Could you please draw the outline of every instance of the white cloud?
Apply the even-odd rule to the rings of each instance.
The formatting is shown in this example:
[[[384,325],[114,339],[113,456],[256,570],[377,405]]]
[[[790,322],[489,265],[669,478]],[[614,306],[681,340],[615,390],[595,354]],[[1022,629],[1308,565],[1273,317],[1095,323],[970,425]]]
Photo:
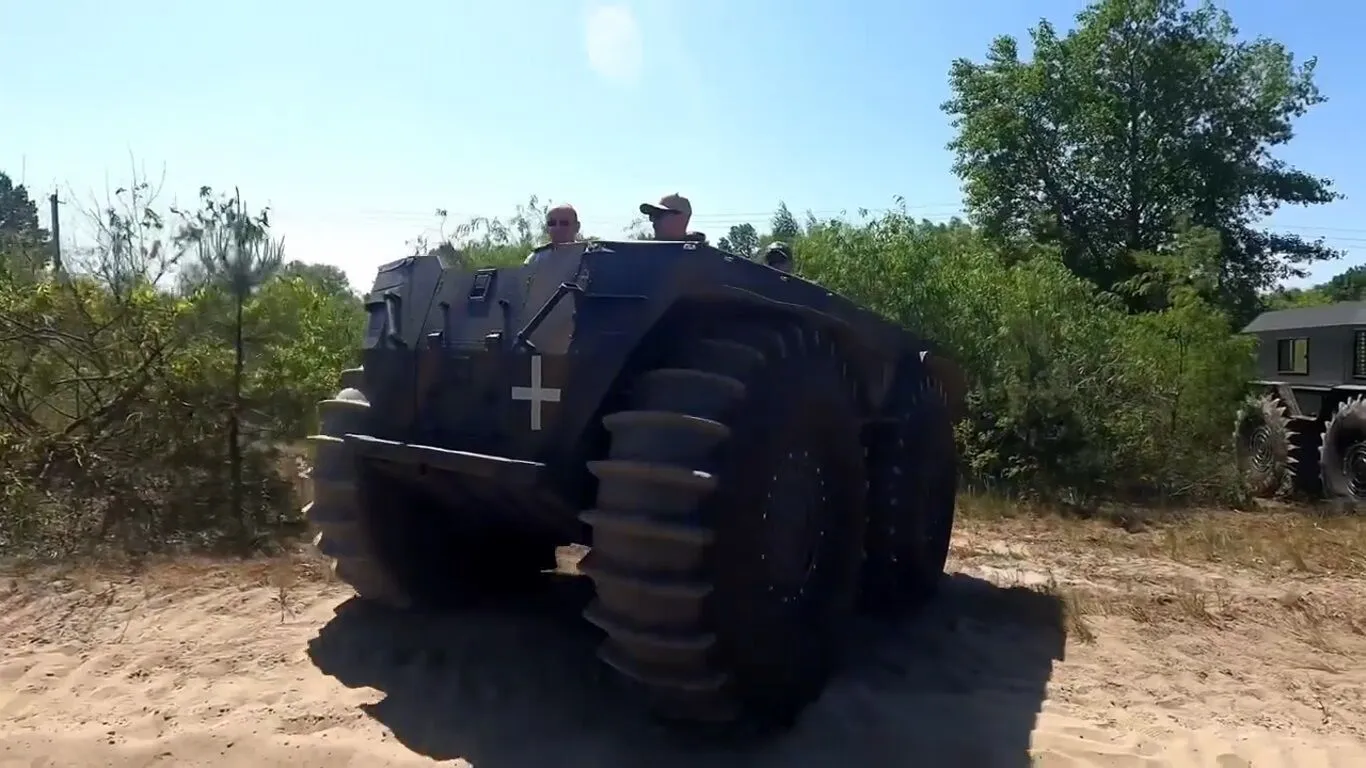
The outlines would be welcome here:
[[[594,72],[605,79],[624,85],[634,85],[640,78],[643,59],[643,48],[639,26],[632,10],[625,4],[596,5],[588,9],[585,22],[584,41],[589,65]]]

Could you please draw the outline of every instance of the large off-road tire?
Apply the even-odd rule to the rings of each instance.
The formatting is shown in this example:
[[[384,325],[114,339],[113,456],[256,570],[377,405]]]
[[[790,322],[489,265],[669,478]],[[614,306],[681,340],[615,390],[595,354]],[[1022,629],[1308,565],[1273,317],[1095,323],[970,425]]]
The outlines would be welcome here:
[[[334,573],[364,599],[396,609],[461,607],[481,598],[534,588],[547,582],[546,571],[554,566],[554,542],[511,531],[472,530],[464,528],[433,500],[378,473],[362,473],[342,436],[348,433],[366,434],[369,402],[357,387],[361,379],[359,368],[342,373],[344,388],[337,396],[319,404],[320,434],[310,437],[314,447],[313,502],[304,508],[305,517],[319,530],[314,545],[331,560]]]
[[[642,374],[630,389],[626,409],[603,418],[612,438],[608,458],[589,465],[599,480],[597,507],[581,516],[592,528],[592,548],[580,567],[595,583],[597,596],[584,615],[608,634],[599,655],[607,664],[644,689],[655,713],[674,720],[721,722],[742,718],[770,726],[787,726],[822,691],[838,660],[855,600],[865,518],[866,478],[857,416],[843,368],[830,346],[815,334],[796,329],[743,326],[682,342],[662,367]]]
[[[365,433],[369,402],[356,386],[359,377],[350,370],[342,373],[343,389],[333,398],[319,403],[320,433],[309,438],[313,446],[313,499],[304,509],[304,515],[318,530],[313,544],[327,557],[337,578],[351,586],[362,598],[399,609],[412,607],[414,600],[379,556],[374,538],[366,529],[363,505],[353,456],[341,437],[348,433]]]
[[[1288,415],[1283,404],[1273,394],[1251,397],[1239,414],[1235,424],[1234,441],[1239,470],[1252,493],[1257,496],[1270,497],[1288,489],[1292,481],[1292,462]]]
[[[958,462],[952,422],[946,398],[930,370],[918,358],[908,357],[901,363],[886,412],[892,421],[871,424],[866,438],[868,458],[868,526],[860,595],[862,608],[876,614],[897,614],[918,608],[933,597],[942,580],[953,528],[958,478]]]
[[[1332,498],[1354,502],[1366,502],[1366,399],[1358,396],[1341,403],[1325,426],[1321,444],[1319,464],[1325,493]]]

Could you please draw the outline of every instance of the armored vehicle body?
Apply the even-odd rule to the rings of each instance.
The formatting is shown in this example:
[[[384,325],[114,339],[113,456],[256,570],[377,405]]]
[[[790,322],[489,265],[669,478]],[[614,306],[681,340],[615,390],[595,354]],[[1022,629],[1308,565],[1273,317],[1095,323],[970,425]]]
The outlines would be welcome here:
[[[1366,302],[1349,302],[1320,306],[1263,313],[1243,330],[1258,339],[1256,390],[1238,416],[1235,438],[1240,468],[1255,494],[1267,496],[1289,491],[1353,501],[1366,500],[1366,350]]]
[[[847,621],[856,608],[901,612],[924,602],[936,588],[948,553],[958,472],[951,424],[962,402],[963,378],[929,343],[813,283],[692,241],[582,243],[548,250],[525,266],[495,269],[463,269],[434,254],[383,265],[365,303],[369,313],[360,368],[343,373],[342,391],[320,405],[321,434],[315,437],[314,499],[307,515],[319,530],[318,547],[363,598],[396,606],[450,606],[471,595],[542,576],[558,544],[578,542],[591,548],[578,567],[596,589],[585,618],[606,633],[599,657],[643,690],[660,715],[688,720],[751,718],[787,723],[821,691],[837,660]]]

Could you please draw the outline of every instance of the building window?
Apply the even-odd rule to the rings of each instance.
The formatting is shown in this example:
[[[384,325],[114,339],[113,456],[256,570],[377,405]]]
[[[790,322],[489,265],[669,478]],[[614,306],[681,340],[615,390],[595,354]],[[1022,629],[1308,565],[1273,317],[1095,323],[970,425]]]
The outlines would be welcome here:
[[[1294,338],[1292,339],[1279,339],[1277,345],[1277,369],[1279,373],[1288,374],[1307,375],[1309,371],[1308,351],[1309,343],[1308,338]]]
[[[1353,357],[1353,376],[1357,378],[1366,378],[1366,330],[1357,330],[1354,334]]]

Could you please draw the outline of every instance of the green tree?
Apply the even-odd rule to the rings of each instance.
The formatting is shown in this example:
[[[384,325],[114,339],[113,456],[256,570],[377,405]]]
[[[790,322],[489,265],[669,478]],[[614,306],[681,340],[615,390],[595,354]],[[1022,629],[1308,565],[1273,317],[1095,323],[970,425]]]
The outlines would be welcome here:
[[[39,223],[36,205],[29,195],[24,185],[15,185],[7,174],[0,172],[0,232],[10,235],[30,237],[36,240],[46,240],[47,232],[39,227]]]
[[[336,393],[338,371],[357,364],[366,317],[361,298],[349,292],[340,293],[332,281],[315,279],[335,267],[294,262],[260,287],[245,308],[245,323],[250,344],[252,363],[245,386],[245,401],[265,418],[263,438],[284,444],[302,439],[315,427],[316,403]]]
[[[211,294],[223,292],[230,301],[232,310],[231,330],[234,355],[229,406],[227,415],[228,427],[227,444],[231,477],[231,508],[235,519],[242,521],[243,533],[247,531],[244,507],[242,422],[244,410],[243,391],[246,378],[246,310],[248,302],[255,292],[282,267],[284,251],[282,242],[270,238],[267,210],[254,215],[246,209],[239,194],[215,196],[210,188],[204,187],[200,191],[201,209],[185,217],[178,239],[193,244],[205,282],[202,290]]]
[[[1354,266],[1335,276],[1326,282],[1306,288],[1282,288],[1269,293],[1264,299],[1269,308],[1278,309],[1324,305],[1335,302],[1366,300],[1366,267]]]
[[[9,269],[31,276],[45,267],[49,261],[49,242],[48,232],[39,226],[37,208],[24,185],[15,185],[7,174],[0,172],[0,269]]]
[[[335,265],[304,262],[296,260],[288,263],[279,269],[278,275],[283,278],[301,278],[307,283],[328,294],[339,296],[355,296],[355,291],[344,271]]]
[[[718,241],[717,245],[720,249],[748,258],[752,258],[758,250],[760,242],[760,235],[752,224],[744,223],[730,227],[728,233]]]
[[[773,239],[785,241],[791,241],[801,236],[802,228],[785,203],[780,201],[778,208],[773,215],[770,228]]]
[[[1312,287],[1307,289],[1295,288],[1283,289],[1273,292],[1266,296],[1264,303],[1268,309],[1273,310],[1320,306],[1332,303],[1331,299],[1318,288]]]
[[[1184,231],[1166,251],[1136,256],[1137,277],[1122,287],[1149,300],[1156,294],[1167,309],[1139,314],[1129,313],[1117,296],[1072,273],[1053,247],[1033,246],[1018,259],[1003,259],[998,247],[976,228],[958,221],[941,224],[915,220],[899,211],[859,225],[832,221],[804,234],[799,257],[803,275],[862,304],[933,341],[964,368],[971,383],[967,417],[957,428],[966,479],[975,487],[1041,494],[1208,497],[1229,494],[1235,487],[1226,450],[1229,423],[1250,371],[1250,345],[1232,334],[1226,314],[1202,299],[1211,262],[1217,261],[1217,238],[1204,230]]]
[[[991,239],[1005,243],[1031,241],[1058,245],[1067,268],[1107,289],[1140,273],[1133,255],[1165,248],[1185,222],[1214,231],[1220,238],[1219,275],[1212,288],[1219,303],[1243,317],[1255,311],[1257,294],[1289,276],[1302,275],[1306,264],[1339,256],[1321,243],[1258,228],[1258,221],[1284,204],[1323,204],[1338,198],[1329,181],[1292,168],[1270,154],[1293,137],[1293,120],[1324,100],[1313,81],[1314,59],[1297,66],[1286,47],[1272,40],[1239,41],[1230,16],[1207,2],[1187,10],[1181,0],[1100,0],[1079,13],[1077,28],[1060,37],[1046,20],[1032,29],[1033,59],[1022,61],[1016,40],[1005,35],[993,41],[984,64],[958,59],[951,67],[952,98],[943,105],[959,132],[950,145],[957,155],[955,170],[965,182],[966,208]]]
[[[314,427],[316,401],[334,393],[339,371],[355,364],[365,322],[362,302],[336,267],[295,262],[272,272],[262,252],[279,248],[265,236],[266,217],[246,214],[236,195],[222,199],[205,190],[202,208],[167,220],[149,184],[136,178],[87,210],[68,209],[88,217],[67,246],[67,268],[61,276],[42,270],[20,275],[0,268],[0,549],[12,553],[57,555],[114,544],[134,553],[173,547],[215,545],[228,535],[244,543],[265,543],[270,524],[297,525],[298,495],[306,490],[298,479],[297,442]],[[34,232],[36,208],[23,203],[8,208],[28,212],[8,218],[10,232]],[[0,239],[0,263],[13,264],[18,243]],[[167,286],[160,278],[179,272],[180,284]],[[235,423],[235,439],[223,440]]]
[[[1332,301],[1360,301],[1366,298],[1366,266],[1354,266],[1329,280],[1326,284],[1317,287]]]

